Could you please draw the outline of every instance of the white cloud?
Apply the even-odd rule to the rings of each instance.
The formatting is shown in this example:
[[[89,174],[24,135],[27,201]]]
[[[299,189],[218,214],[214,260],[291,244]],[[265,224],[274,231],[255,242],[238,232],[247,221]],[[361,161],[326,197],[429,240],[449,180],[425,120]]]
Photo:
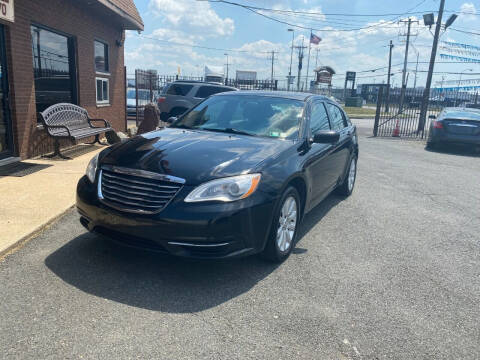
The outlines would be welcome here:
[[[463,3],[460,8],[460,12],[464,13],[468,13],[466,14],[460,14],[460,18],[465,21],[473,21],[477,20],[477,16],[475,15],[468,15],[471,14],[477,14],[477,10],[474,4],[472,3]]]
[[[201,36],[196,34],[191,33],[187,33],[179,30],[174,30],[166,28],[161,28],[153,31],[152,34],[153,37],[158,39],[163,40],[174,42],[182,44],[187,44],[191,45],[199,41],[205,39]]]
[[[150,11],[158,18],[164,20],[164,25],[178,30],[194,32],[198,34],[206,37],[227,36],[232,34],[234,30],[234,22],[230,17],[222,18],[213,10],[208,2],[204,2],[184,0],[151,0],[149,4]]]

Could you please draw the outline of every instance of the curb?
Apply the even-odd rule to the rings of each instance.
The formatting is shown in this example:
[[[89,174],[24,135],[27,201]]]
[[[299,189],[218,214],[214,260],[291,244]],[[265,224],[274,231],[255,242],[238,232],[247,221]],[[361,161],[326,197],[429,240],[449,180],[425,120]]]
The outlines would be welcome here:
[[[28,242],[38,236],[53,225],[69,211],[75,207],[75,205],[72,205],[67,208],[48,220],[43,224],[39,226],[32,231],[28,234],[22,237],[9,246],[3,250],[0,250],[0,262],[4,260],[8,256],[14,253],[19,250]]]

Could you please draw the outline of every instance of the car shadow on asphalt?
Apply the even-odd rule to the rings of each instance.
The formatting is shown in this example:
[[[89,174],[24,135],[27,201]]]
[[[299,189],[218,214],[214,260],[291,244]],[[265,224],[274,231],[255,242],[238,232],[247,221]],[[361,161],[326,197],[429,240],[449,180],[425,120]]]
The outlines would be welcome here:
[[[296,247],[294,250],[299,249],[299,244],[312,228],[318,224],[329,211],[343,201],[346,198],[332,193],[319,204],[314,208],[307,214],[305,216],[299,229]]]
[[[89,294],[117,302],[140,308],[171,313],[191,313],[208,309],[228,301],[248,291],[272,273],[280,265],[267,262],[256,256],[238,259],[222,260],[195,260],[173,257],[120,246],[91,233],[83,233],[56,250],[45,259],[46,266],[63,281]],[[299,233],[299,241],[342,199],[331,195],[305,217]],[[288,261],[295,261],[295,256],[303,256],[307,250],[298,246]]]
[[[434,149],[432,149],[425,147],[425,150],[429,152],[446,154],[449,155],[453,155],[467,157],[480,157],[480,151],[479,147],[473,149],[471,146],[453,144],[440,146]]]

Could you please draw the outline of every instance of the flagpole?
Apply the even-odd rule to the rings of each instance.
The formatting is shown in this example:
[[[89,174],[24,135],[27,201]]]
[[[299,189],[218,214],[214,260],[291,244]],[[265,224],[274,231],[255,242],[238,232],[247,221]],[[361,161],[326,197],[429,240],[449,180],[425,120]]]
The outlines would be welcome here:
[[[312,34],[312,29],[311,32],[309,42],[309,49],[307,63],[307,68],[305,84],[305,90],[309,89],[308,84],[309,65],[310,59],[311,46]]]

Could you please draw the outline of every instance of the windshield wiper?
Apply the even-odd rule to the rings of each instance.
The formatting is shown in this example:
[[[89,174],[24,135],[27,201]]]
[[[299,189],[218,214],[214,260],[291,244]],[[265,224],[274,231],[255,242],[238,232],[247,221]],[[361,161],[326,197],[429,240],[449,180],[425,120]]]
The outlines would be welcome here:
[[[176,128],[189,129],[193,129],[192,127],[182,124],[179,124],[175,125],[169,127]]]
[[[257,136],[256,134],[249,132],[233,128],[199,128],[197,129],[210,131],[217,132],[221,132],[226,133],[243,135],[252,136]]]

